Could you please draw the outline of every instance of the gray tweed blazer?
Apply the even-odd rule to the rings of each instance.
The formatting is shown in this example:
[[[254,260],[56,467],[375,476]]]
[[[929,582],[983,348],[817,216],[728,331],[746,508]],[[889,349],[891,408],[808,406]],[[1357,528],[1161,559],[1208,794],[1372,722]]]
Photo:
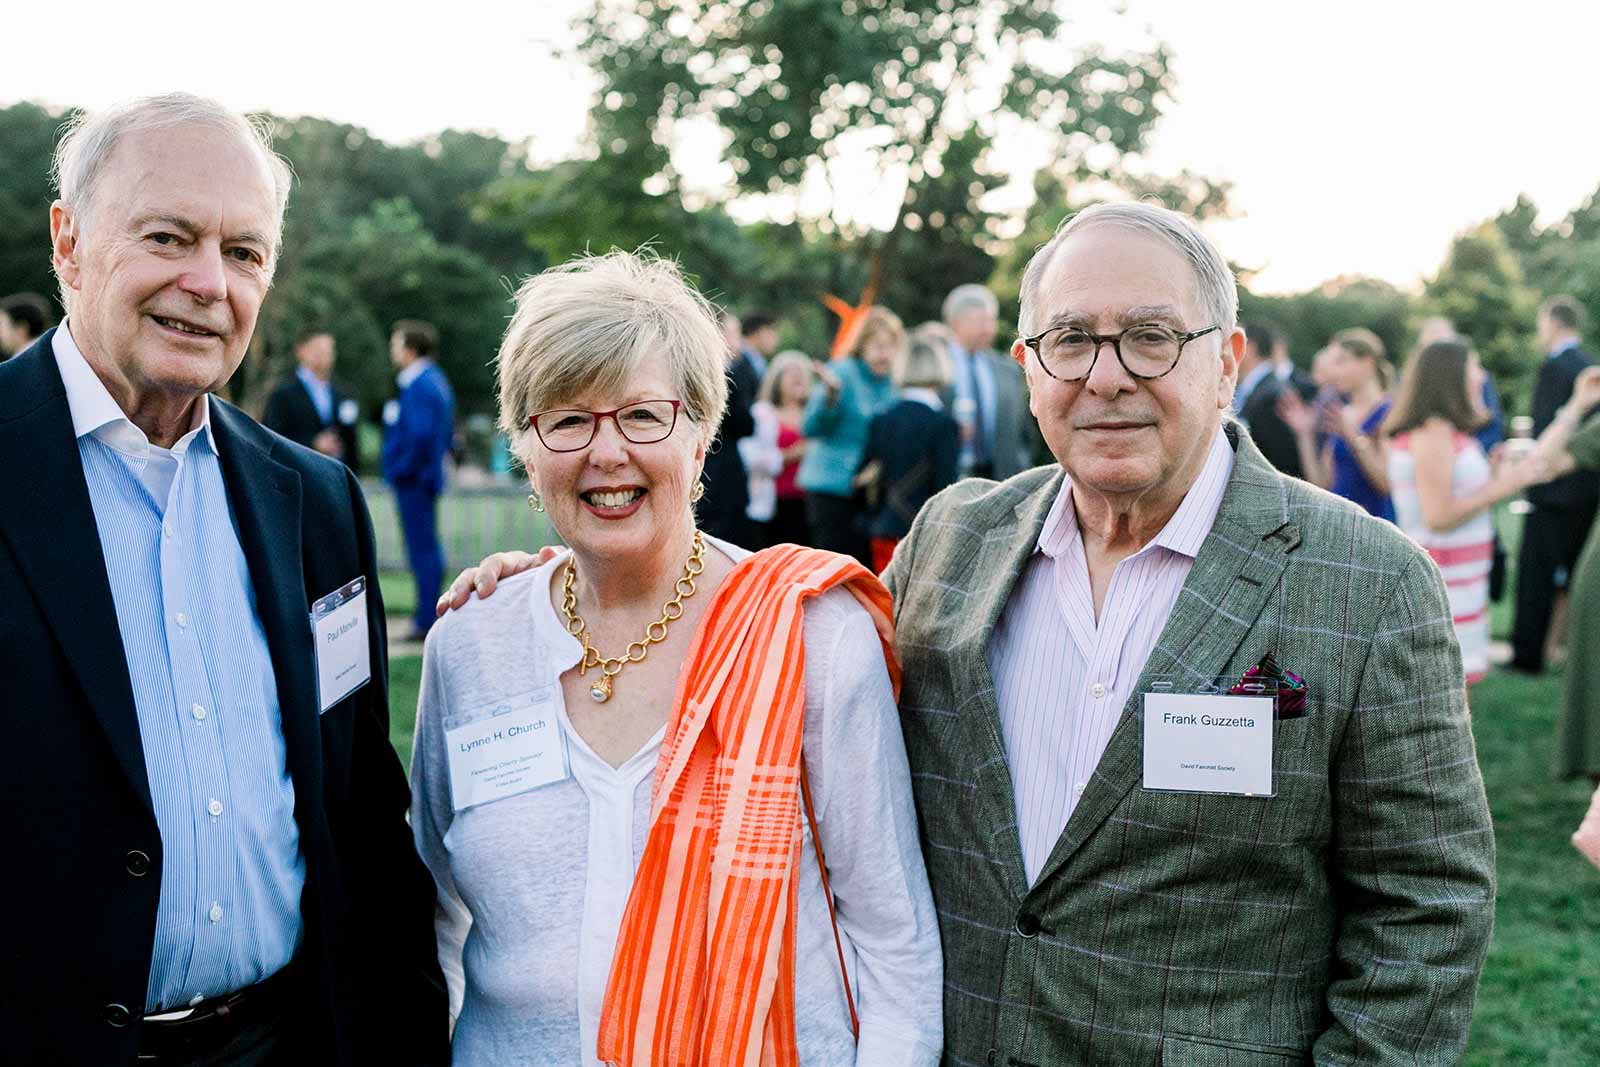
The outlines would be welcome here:
[[[1005,482],[960,482],[925,506],[888,571],[905,671],[901,715],[945,957],[945,1063],[969,1065],[1156,1064],[1234,1065],[1454,1063],[1466,1042],[1476,985],[1490,937],[1495,893],[1493,836],[1468,718],[1460,656],[1441,577],[1426,555],[1390,524],[1272,468],[1234,423],[1224,424],[1237,457],[1220,512],[1093,777],[1034,885],[1027,884],[986,645],[1063,480],[1058,466],[1027,471]],[[1140,694],[1158,674],[1193,683],[1238,676],[1269,652],[1309,683],[1307,714],[1275,723],[1275,798],[1157,793],[1142,790]],[[1037,714],[1049,715],[1058,696],[1041,691]]]

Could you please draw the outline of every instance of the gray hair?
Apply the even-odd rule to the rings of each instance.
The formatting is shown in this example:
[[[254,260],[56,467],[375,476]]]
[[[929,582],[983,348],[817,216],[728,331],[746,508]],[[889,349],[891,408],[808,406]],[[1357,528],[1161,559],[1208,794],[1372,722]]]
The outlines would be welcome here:
[[[1093,224],[1114,225],[1155,237],[1179,252],[1192,267],[1198,296],[1210,319],[1218,324],[1224,337],[1236,326],[1238,303],[1237,285],[1231,267],[1191,217],[1149,202],[1095,204],[1068,218],[1030,260],[1023,275],[1020,288],[1019,332],[1026,336],[1037,331],[1037,305],[1043,277],[1054,254],[1069,237]]]
[[[528,278],[515,293],[515,310],[498,352],[499,423],[520,453],[529,445],[529,417],[591,390],[609,393],[623,391],[649,356],[664,356],[687,415],[708,443],[719,427],[727,400],[727,352],[713,306],[686,282],[676,264],[644,249],[637,253],[615,251],[599,256],[584,256]]]
[[[52,165],[52,177],[60,199],[66,203],[81,230],[90,218],[95,190],[120,139],[128,134],[196,125],[237,134],[247,144],[259,150],[274,181],[278,228],[274,240],[274,256],[281,242],[282,225],[293,176],[289,163],[272,149],[272,124],[264,118],[250,118],[228,109],[214,100],[185,93],[171,93],[132,100],[93,114],[79,110],[63,127],[63,135],[56,148]]]
[[[969,309],[978,308],[997,313],[999,305],[996,296],[986,287],[980,284],[970,283],[958,286],[949,293],[942,304],[941,317],[945,323],[952,323]]]

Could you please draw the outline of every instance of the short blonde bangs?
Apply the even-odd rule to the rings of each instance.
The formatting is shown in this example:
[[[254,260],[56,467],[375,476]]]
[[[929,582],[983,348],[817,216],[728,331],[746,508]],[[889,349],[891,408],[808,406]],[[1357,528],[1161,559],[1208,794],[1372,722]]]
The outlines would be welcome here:
[[[685,281],[675,263],[650,253],[616,251],[599,256],[585,256],[526,279],[515,295],[515,311],[497,355],[500,425],[520,453],[529,443],[529,416],[592,392],[623,393],[646,360],[654,355],[664,356],[685,414],[707,440],[717,431],[727,401],[726,350],[713,307]]]

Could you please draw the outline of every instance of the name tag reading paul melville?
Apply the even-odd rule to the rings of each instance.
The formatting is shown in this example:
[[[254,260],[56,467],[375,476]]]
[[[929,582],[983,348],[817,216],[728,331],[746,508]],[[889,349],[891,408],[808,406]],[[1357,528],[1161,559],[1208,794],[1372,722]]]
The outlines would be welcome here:
[[[569,777],[565,741],[549,694],[540,698],[509,701],[460,725],[444,724],[453,808],[455,812],[528,791]]]
[[[325,712],[336,703],[368,682],[371,677],[371,654],[368,627],[366,584],[364,577],[357,577],[333,593],[319,599],[312,606],[310,617],[314,638],[319,696],[319,712]]]
[[[1267,797],[1273,795],[1273,745],[1274,697],[1150,692],[1144,695],[1143,787],[1152,790],[1235,794]]]

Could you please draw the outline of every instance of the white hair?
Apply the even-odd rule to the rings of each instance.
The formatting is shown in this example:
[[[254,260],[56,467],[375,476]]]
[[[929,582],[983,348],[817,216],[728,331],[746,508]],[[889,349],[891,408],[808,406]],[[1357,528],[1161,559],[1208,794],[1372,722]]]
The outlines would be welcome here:
[[[958,286],[949,293],[942,304],[941,314],[944,322],[950,324],[970,309],[978,308],[997,313],[999,307],[997,298],[988,288],[980,284],[969,283]]]
[[[1037,302],[1044,275],[1055,252],[1071,235],[1092,225],[1114,225],[1155,237],[1180,253],[1194,270],[1197,294],[1210,319],[1218,324],[1224,337],[1236,326],[1238,299],[1236,280],[1225,259],[1189,216],[1158,205],[1142,202],[1095,204],[1068,218],[1030,259],[1020,285],[1019,333],[1026,335],[1036,332]]]
[[[272,125],[267,119],[246,117],[210,99],[186,93],[172,93],[132,100],[94,114],[78,111],[65,125],[52,162],[52,175],[60,199],[67,204],[81,231],[92,214],[94,192],[120,139],[128,134],[195,125],[238,134],[246,144],[258,149],[274,180],[276,209],[276,233],[274,237],[274,255],[281,241],[282,225],[293,176],[289,163],[272,149]]]

